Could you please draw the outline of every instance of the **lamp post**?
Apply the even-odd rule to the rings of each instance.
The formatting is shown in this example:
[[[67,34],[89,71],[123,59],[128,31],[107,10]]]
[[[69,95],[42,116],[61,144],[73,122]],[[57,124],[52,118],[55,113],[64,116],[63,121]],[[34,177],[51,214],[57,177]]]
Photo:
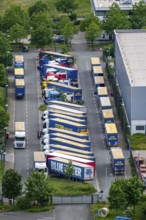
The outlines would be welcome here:
[[[54,47],[56,53],[56,34],[54,34]]]
[[[6,91],[6,100],[7,98],[8,90],[7,92],[8,88],[8,84],[5,85]]]

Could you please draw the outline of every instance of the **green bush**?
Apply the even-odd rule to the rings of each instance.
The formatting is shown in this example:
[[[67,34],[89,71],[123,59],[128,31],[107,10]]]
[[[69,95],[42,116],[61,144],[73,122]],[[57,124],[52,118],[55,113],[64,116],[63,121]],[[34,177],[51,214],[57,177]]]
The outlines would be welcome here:
[[[25,195],[21,195],[23,196],[18,197],[16,204],[17,207],[21,209],[27,209],[31,207],[31,201],[29,200],[30,199],[25,196]]]

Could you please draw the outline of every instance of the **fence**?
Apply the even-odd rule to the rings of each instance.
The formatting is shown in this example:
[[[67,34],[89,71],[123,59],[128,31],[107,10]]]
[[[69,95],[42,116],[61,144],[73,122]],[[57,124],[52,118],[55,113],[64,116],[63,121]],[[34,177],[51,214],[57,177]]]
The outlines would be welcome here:
[[[90,195],[74,196],[52,196],[52,204],[57,205],[57,204],[59,205],[63,204],[61,205],[72,204],[93,204],[98,202],[100,198],[99,199],[99,194],[93,194],[95,195]]]

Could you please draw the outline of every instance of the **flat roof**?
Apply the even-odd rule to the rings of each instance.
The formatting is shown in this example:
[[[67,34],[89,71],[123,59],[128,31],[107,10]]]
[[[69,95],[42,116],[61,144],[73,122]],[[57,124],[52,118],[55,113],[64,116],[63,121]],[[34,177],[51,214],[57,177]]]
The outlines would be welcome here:
[[[105,126],[105,128],[108,134],[113,134],[117,133],[117,131],[116,124],[114,123],[106,123]]]
[[[115,34],[119,47],[122,57],[127,73],[129,80],[130,83],[132,87],[141,86],[146,86],[146,30],[117,30],[116,29]]]
[[[95,11],[104,11],[102,10],[106,11],[110,9],[108,8],[115,2],[117,3],[122,10],[130,10],[132,9],[132,5],[134,5],[136,3],[140,2],[140,0],[120,0],[118,1],[114,0],[116,1],[112,0],[114,1],[108,0],[92,0],[94,5]]]
[[[112,109],[104,109],[106,110],[102,110],[103,118],[114,118],[113,111]]]
[[[100,58],[98,57],[91,57],[91,65],[93,66],[95,66],[98,65],[96,66],[101,65],[100,60]]]
[[[121,148],[117,147],[111,147],[111,151],[114,159],[117,159],[122,158],[120,159],[124,158],[124,156]]]
[[[110,98],[108,97],[100,97],[100,100],[101,106],[111,106]]]
[[[16,86],[25,86],[25,82],[24,79],[15,79],[15,82]]]
[[[93,66],[93,74],[103,74],[103,71],[102,66]]]
[[[96,84],[104,84],[104,77],[102,76],[94,76],[95,85]]]
[[[107,87],[97,87],[97,91],[98,95],[107,95],[108,94]]]

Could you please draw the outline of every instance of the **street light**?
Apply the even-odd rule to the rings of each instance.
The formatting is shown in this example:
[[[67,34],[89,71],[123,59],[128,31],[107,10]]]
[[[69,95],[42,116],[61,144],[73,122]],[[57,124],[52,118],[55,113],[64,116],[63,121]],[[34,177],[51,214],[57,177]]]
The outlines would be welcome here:
[[[8,84],[5,85],[6,89],[6,98],[7,100],[7,96],[8,90],[7,92],[8,88]]]
[[[7,127],[5,127],[4,130],[4,150],[6,147],[6,135]]]
[[[56,53],[56,34],[54,34],[54,47]]]
[[[2,165],[1,168],[2,175],[1,182],[1,186],[0,190],[1,196],[1,202],[3,205],[3,195],[2,184],[2,180],[4,172],[4,170],[5,158],[6,152],[4,150],[3,146],[1,150],[0,149],[0,154],[1,158],[0,156]]]

